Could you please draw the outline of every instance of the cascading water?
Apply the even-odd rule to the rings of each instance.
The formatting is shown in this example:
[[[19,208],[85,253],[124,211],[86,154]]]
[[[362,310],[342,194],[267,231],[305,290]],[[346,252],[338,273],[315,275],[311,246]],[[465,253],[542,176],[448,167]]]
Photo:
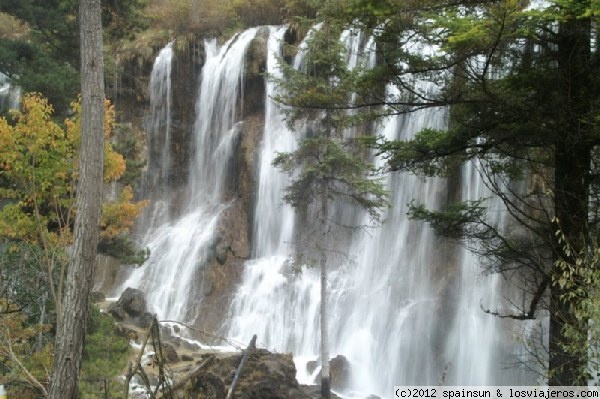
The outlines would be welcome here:
[[[436,302],[431,269],[421,266],[435,262],[436,255],[431,253],[430,248],[436,247],[436,240],[430,231],[419,223],[407,219],[404,207],[413,197],[431,207],[439,205],[444,189],[443,183],[437,180],[421,183],[418,178],[404,174],[388,178],[388,186],[393,195],[392,201],[397,205],[387,214],[387,223],[379,229],[355,238],[350,254],[351,262],[332,272],[330,279],[331,295],[331,353],[343,353],[354,365],[353,388],[385,395],[385,389],[395,384],[422,383],[435,380],[439,369],[429,354],[434,338],[426,339],[431,332],[439,330],[431,314]],[[294,276],[282,259],[269,265],[259,260],[248,262],[242,284],[233,304],[230,334],[244,341],[255,332],[267,347],[282,351],[291,351],[303,360],[317,355],[319,346],[319,279],[314,270],[305,270],[300,277]],[[425,127],[442,128],[445,122],[445,111],[420,111],[405,118],[391,118],[383,133],[390,138],[397,138],[398,131],[410,135]],[[351,67],[356,66],[360,36],[347,33],[343,36],[349,49],[349,62]],[[258,240],[255,252],[265,257],[270,253],[268,248],[261,248]],[[414,367],[405,368],[399,358],[413,359]],[[256,213],[256,220],[259,225],[269,216]],[[268,233],[276,237],[279,232],[264,227]],[[345,209],[343,213],[357,214],[356,209]],[[262,152],[269,150],[264,146]]]
[[[10,79],[4,74],[0,73],[0,110],[3,111],[19,109],[20,102],[21,98],[21,91],[20,87],[11,84]]]
[[[287,127],[280,111],[272,99],[277,93],[276,85],[271,79],[266,86],[265,124],[258,169],[258,187],[256,213],[259,222],[255,224],[254,231],[254,257],[259,258],[265,256],[287,256],[292,239],[295,218],[293,209],[282,201],[284,190],[288,184],[287,174],[271,166],[278,152],[290,152],[296,150],[296,137]],[[267,47],[267,69],[275,80],[282,77],[277,64],[282,56],[281,45],[287,27],[271,27]]]
[[[469,253],[436,237],[425,224],[408,218],[406,205],[413,199],[429,208],[438,209],[449,197],[448,182],[443,179],[421,179],[405,172],[385,177],[393,206],[386,212],[384,225],[370,231],[348,233],[336,249],[347,254],[349,259],[333,266],[330,275],[330,354],[343,354],[351,363],[352,371],[347,396],[353,391],[389,398],[393,385],[437,384],[442,380],[451,385],[514,383],[516,371],[503,371],[503,363],[514,346],[500,322],[480,310],[480,302],[492,305],[501,295],[499,281],[491,277],[481,278],[476,258]],[[151,257],[143,267],[134,271],[122,287],[139,287],[146,292],[150,308],[164,318],[194,323],[202,296],[203,267],[210,255],[221,213],[227,206],[224,195],[236,140],[246,50],[257,31],[251,28],[219,47],[214,40],[205,42],[206,56],[196,108],[193,149],[188,182],[188,206],[178,220],[168,218],[148,232],[145,244],[151,249]],[[292,254],[297,221],[292,208],[283,202],[284,189],[289,183],[288,176],[271,165],[276,153],[294,151],[298,139],[286,126],[281,112],[271,100],[278,88],[269,80],[266,85],[265,127],[260,148],[254,216],[252,259],[246,262],[239,287],[233,298],[225,334],[241,342],[246,342],[256,333],[260,345],[274,350],[295,353],[299,381],[310,384],[314,378],[306,371],[306,360],[317,360],[319,351],[319,276],[315,270],[306,269],[298,276],[286,259]],[[379,133],[389,139],[408,139],[424,128],[444,129],[447,121],[447,110],[431,108],[387,119]],[[163,90],[168,88],[166,66],[169,53],[165,48],[154,66],[166,68],[160,74],[156,70],[157,96],[153,103],[152,125],[157,137],[168,137],[170,105]],[[346,31],[342,37],[348,51],[348,68],[374,64],[373,39],[364,38],[360,32]],[[267,72],[272,76],[282,76],[278,66],[285,28],[271,26],[267,47]],[[461,200],[478,198],[485,192],[474,164],[466,164],[462,172]],[[368,217],[348,204],[335,204],[334,213],[346,220],[360,223]],[[428,96],[437,89],[432,83],[416,81],[414,90]],[[293,66],[302,69],[305,44],[301,44]],[[170,157],[162,154],[159,164],[169,169]],[[392,85],[386,89],[390,97],[400,94]],[[161,179],[168,179],[168,173],[161,170]],[[375,158],[381,167],[385,160]]]
[[[516,322],[510,319],[503,319],[485,314],[482,309],[503,314],[519,314],[513,302],[507,301],[505,296],[514,298],[514,293],[508,296],[499,273],[483,274],[479,259],[470,251],[461,247],[459,296],[455,306],[455,314],[452,327],[449,331],[449,341],[456,343],[448,347],[447,356],[454,359],[454,373],[458,382],[474,385],[527,385],[536,382],[542,374],[540,368],[539,358],[535,359],[521,343],[512,337],[529,337],[542,329],[543,320],[533,320]],[[509,230],[510,221],[509,213],[501,199],[493,194],[488,185],[492,183],[483,172],[484,161],[474,159],[462,165],[461,201],[472,201],[486,197],[486,220],[501,232]],[[501,188],[509,183],[502,181],[493,181],[494,186]],[[506,187],[504,191],[522,191],[518,189]],[[504,369],[499,372],[498,365],[505,365]],[[479,350],[473,351],[473,346]]]
[[[196,105],[196,120],[194,128],[194,156],[190,163],[188,184],[189,198],[187,209],[179,220],[171,220],[149,231],[144,245],[150,249],[151,255],[143,266],[135,270],[123,284],[121,289],[128,287],[140,287],[147,295],[148,308],[161,318],[193,323],[198,315],[200,304],[198,299],[203,291],[203,268],[210,256],[210,250],[213,245],[218,221],[221,213],[226,206],[223,198],[225,182],[237,134],[235,126],[238,116],[237,112],[243,80],[245,50],[257,32],[253,27],[220,46],[213,40],[205,42],[206,58],[200,80],[199,96]],[[162,116],[169,115],[163,111]]]
[[[145,197],[153,196],[150,210],[146,210],[144,217],[140,224],[140,231],[147,231],[151,228],[155,228],[167,222],[169,218],[169,199],[164,196],[168,192],[169,176],[172,172],[171,157],[172,102],[171,74],[173,54],[173,43],[169,42],[159,53],[154,63],[148,89],[150,100],[150,115],[146,128],[148,135],[148,150],[150,163],[144,177],[142,192]]]
[[[509,383],[517,372],[506,373],[498,355],[502,332],[499,321],[481,311],[480,300],[497,301],[498,278],[482,279],[476,257],[440,239],[423,223],[408,219],[406,205],[413,199],[431,209],[438,209],[448,198],[448,182],[442,179],[421,179],[406,172],[387,177],[387,184],[393,206],[385,216],[386,223],[373,231],[354,235],[351,246],[337,249],[349,253],[350,260],[330,273],[330,354],[344,354],[353,366],[350,390],[390,397],[392,386],[446,383],[456,385]],[[299,381],[307,383],[313,381],[306,371],[306,360],[319,359],[319,274],[309,268],[297,277],[283,258],[292,248],[271,244],[281,239],[281,225],[294,219],[281,198],[282,177],[268,164],[261,163],[255,230],[262,234],[254,243],[255,260],[247,262],[242,281],[233,303],[228,334],[244,343],[255,333],[262,345],[278,351],[292,352],[296,355]],[[446,126],[447,110],[431,108],[388,119],[381,132],[386,138],[406,140],[424,128],[442,129]],[[473,199],[482,194],[480,178],[467,167],[462,200]],[[347,31],[342,37],[349,51],[348,67],[353,69],[358,61],[360,35]],[[268,159],[274,147],[268,119],[260,159]],[[437,89],[432,83],[416,81],[414,90],[427,96]],[[269,57],[274,54],[273,43],[279,35],[272,32],[269,42]],[[341,213],[363,215],[355,209],[342,205]],[[273,223],[272,209],[279,209],[278,216],[290,218]],[[269,73],[277,75],[276,65],[269,63]],[[392,97],[399,94],[391,85],[387,90]],[[286,239],[292,235],[286,226]],[[504,339],[511,346],[510,337]],[[297,59],[293,65],[302,65]]]

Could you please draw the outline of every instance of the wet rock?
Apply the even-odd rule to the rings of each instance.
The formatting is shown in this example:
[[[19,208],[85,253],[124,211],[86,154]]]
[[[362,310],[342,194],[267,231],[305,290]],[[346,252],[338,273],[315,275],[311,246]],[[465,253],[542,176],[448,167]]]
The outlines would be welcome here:
[[[333,389],[339,390],[344,388],[348,385],[350,381],[351,371],[351,366],[349,361],[342,355],[339,355],[334,358],[330,360],[331,385]]]
[[[180,360],[176,350],[172,345],[163,342],[162,347],[162,354],[166,363],[174,363]]]
[[[228,252],[230,248],[230,247],[229,243],[221,241],[217,245],[215,249],[215,256],[217,261],[220,265],[224,265],[227,260]]]
[[[313,374],[317,367],[318,367],[319,363],[317,360],[307,361],[306,367],[308,374]]]
[[[123,321],[127,319],[128,317],[127,313],[125,311],[122,306],[121,306],[115,302],[110,304],[107,310],[108,313],[112,316],[118,321]]]
[[[128,317],[138,317],[146,312],[146,302],[143,291],[132,288],[127,288],[121,295],[118,301],[110,305],[108,311],[119,320],[123,320]]]
[[[185,362],[186,361],[192,361],[195,359],[191,356],[186,354],[184,354],[181,356],[181,360]]]
[[[148,312],[144,312],[141,316],[138,317],[133,320],[134,325],[135,325],[144,329],[149,327],[152,322],[154,318],[154,315]]]
[[[351,373],[351,366],[349,361],[342,355],[338,355],[334,358],[330,359],[330,369],[331,385],[332,389],[337,390],[343,390],[349,385]],[[319,372],[315,380],[318,386],[321,381],[321,373]],[[314,362],[318,365],[317,361]],[[307,368],[308,370],[308,363]]]
[[[250,352],[234,392],[234,397],[241,399],[287,399],[291,398],[298,399],[311,399],[319,397],[319,388],[314,386],[308,387],[300,386],[296,379],[296,370],[291,354],[275,354],[263,349],[256,349]],[[186,397],[203,397],[209,393],[213,395],[208,397],[221,398],[221,387],[225,393],[232,381],[241,358],[240,353],[229,357],[219,358],[213,356],[209,365],[191,378],[184,389]],[[208,360],[204,359],[201,364]]]

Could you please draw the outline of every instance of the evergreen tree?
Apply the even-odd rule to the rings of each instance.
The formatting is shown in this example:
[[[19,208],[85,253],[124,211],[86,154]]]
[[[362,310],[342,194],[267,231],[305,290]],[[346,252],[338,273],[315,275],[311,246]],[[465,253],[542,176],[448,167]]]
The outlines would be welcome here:
[[[350,202],[367,211],[374,221],[378,220],[380,210],[386,205],[386,193],[378,180],[373,177],[375,170],[365,159],[365,152],[353,138],[345,137],[344,130],[350,117],[346,110],[338,107],[350,101],[351,95],[347,82],[352,72],[347,69],[345,61],[345,50],[339,40],[341,31],[338,26],[326,22],[322,28],[314,30],[310,39],[301,70],[297,70],[288,65],[283,65],[283,78],[278,81],[282,94],[275,99],[286,107],[286,120],[291,128],[307,135],[300,140],[298,149],[291,153],[280,153],[273,162],[291,175],[292,180],[284,199],[300,212],[306,228],[296,243],[298,250],[297,263],[320,267],[321,295],[320,313],[321,333],[321,398],[330,398],[329,345],[327,303],[328,299],[327,278],[331,260],[331,239],[336,227],[342,224],[331,210],[338,202]]]

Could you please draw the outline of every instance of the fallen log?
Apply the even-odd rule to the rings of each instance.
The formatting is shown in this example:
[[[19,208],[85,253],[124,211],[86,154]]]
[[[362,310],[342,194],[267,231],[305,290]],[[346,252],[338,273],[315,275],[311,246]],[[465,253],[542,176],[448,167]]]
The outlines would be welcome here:
[[[256,341],[257,337],[255,333],[252,338],[246,350],[245,350],[235,374],[231,385],[228,391],[226,399],[232,399],[232,396],[240,376],[241,372],[249,354],[250,350],[254,349],[256,345]]]

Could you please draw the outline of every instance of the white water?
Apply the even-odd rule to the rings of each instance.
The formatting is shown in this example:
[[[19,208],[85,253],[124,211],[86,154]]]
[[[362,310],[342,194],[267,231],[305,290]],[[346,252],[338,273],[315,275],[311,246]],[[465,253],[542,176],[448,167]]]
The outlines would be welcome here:
[[[276,85],[271,79],[266,86],[265,124],[258,167],[258,182],[257,203],[255,213],[260,220],[254,227],[254,257],[259,258],[263,256],[285,256],[290,252],[293,235],[295,218],[293,209],[287,204],[283,203],[284,190],[289,182],[287,175],[280,170],[271,166],[278,152],[291,152],[295,150],[297,142],[295,134],[288,129],[279,109],[271,98],[278,94]],[[282,55],[281,46],[286,29],[285,27],[271,27],[267,47],[267,71],[272,74],[274,79],[283,77],[277,64],[279,59]]]
[[[244,56],[247,47],[256,34],[256,29],[249,29],[220,46],[213,40],[205,42],[206,60],[200,79],[199,96],[196,103],[196,120],[194,128],[194,156],[190,163],[188,183],[189,192],[188,207],[179,220],[168,220],[163,224],[148,231],[144,244],[151,250],[150,258],[143,266],[135,270],[123,284],[121,288],[134,287],[142,289],[146,294],[149,310],[158,314],[159,319],[169,319],[193,324],[197,317],[203,290],[203,270],[214,242],[220,215],[227,205],[223,203],[223,192],[237,134],[235,125],[238,120],[238,110],[241,97],[241,87],[243,82]]]
[[[172,99],[171,76],[173,53],[173,43],[169,42],[159,53],[154,63],[148,89],[150,100],[150,115],[146,127],[148,139],[148,156],[149,162],[148,169],[144,176],[143,187],[144,196],[153,198],[150,206],[144,213],[143,219],[140,223],[140,230],[145,231],[152,228],[156,228],[169,221],[169,195],[169,176],[172,171],[171,167],[172,121]]]
[[[338,249],[348,252],[352,261],[344,263],[331,273],[329,284],[331,295],[330,309],[331,319],[330,324],[331,354],[344,354],[353,364],[353,385],[350,389],[387,396],[386,388],[398,384],[430,383],[437,380],[440,368],[428,347],[434,344],[434,339],[426,336],[442,328],[432,316],[438,301],[432,269],[422,266],[438,262],[439,255],[430,249],[437,244],[432,232],[419,223],[407,220],[405,205],[414,198],[433,209],[440,204],[445,187],[442,181],[433,179],[425,182],[405,173],[388,177],[387,182],[395,206],[386,214],[387,224],[376,230],[356,236],[350,247]],[[319,349],[319,275],[313,270],[304,270],[301,276],[295,276],[284,261],[281,251],[273,252],[272,247],[260,247],[265,240],[257,240],[255,252],[262,256],[247,263],[241,286],[234,300],[229,334],[241,341],[246,341],[254,332],[258,335],[260,343],[273,350],[293,352],[299,359],[316,359]],[[424,127],[441,128],[445,125],[446,111],[430,110],[419,112],[403,118],[390,118],[382,132],[388,139],[409,138]],[[282,207],[281,197],[271,196],[277,200],[262,207],[258,204],[256,217],[257,229],[276,238],[280,234],[263,223],[269,220],[268,211]],[[349,50],[349,67],[355,67],[358,62],[360,36],[349,32],[343,36]],[[366,218],[362,213],[346,206],[340,214],[353,213],[358,220]],[[310,380],[300,363],[298,373],[300,380]],[[403,358],[411,359],[411,368],[398,361]],[[270,148],[265,139],[263,154]],[[268,213],[260,214],[260,209],[266,209]],[[261,169],[260,176],[267,175]]]
[[[9,78],[5,74],[0,73],[0,111],[14,110],[18,110],[20,108],[21,92],[21,88],[12,84],[11,83]]]
[[[480,310],[480,302],[490,306],[500,299],[498,277],[483,278],[476,258],[468,252],[435,237],[433,232],[423,223],[408,219],[406,206],[412,199],[430,209],[438,209],[448,198],[448,183],[442,179],[421,179],[407,173],[388,175],[386,182],[393,206],[385,215],[386,223],[373,231],[353,235],[350,245],[339,250],[349,254],[351,261],[342,262],[330,275],[330,355],[343,354],[352,364],[352,384],[344,394],[375,394],[389,398],[393,386],[445,383],[451,385],[492,385],[500,381],[510,383],[517,372],[505,372],[503,361],[511,356],[507,351],[516,347],[498,320]],[[292,253],[290,246],[273,245],[281,236],[280,223],[286,223],[286,240],[290,235],[288,222],[294,219],[280,198],[282,177],[267,164],[260,163],[260,194],[256,210],[256,230],[262,234],[254,243],[255,260],[247,262],[241,284],[232,304],[229,335],[244,343],[257,333],[260,344],[277,351],[295,353],[299,381],[307,383],[315,379],[306,372],[305,361],[319,359],[319,279],[316,270],[304,270],[300,276],[295,275],[284,260]],[[431,108],[403,116],[389,118],[379,133],[389,139],[407,140],[424,128],[444,129],[448,110]],[[470,164],[465,166],[461,200],[474,199],[485,193],[479,177]],[[362,38],[359,33],[348,31],[341,37],[349,50],[348,69],[359,64]],[[264,160],[275,145],[270,142],[270,119],[274,115],[268,114],[261,156]],[[437,89],[432,83],[417,80],[415,92],[430,98]],[[354,214],[354,220],[367,219],[364,214],[343,204],[337,215]],[[275,208],[279,217],[288,217],[275,224],[272,217]],[[399,96],[391,85],[387,90],[390,97]],[[371,59],[372,51],[363,60]],[[270,39],[270,52],[274,52]],[[270,196],[264,190],[272,190]]]
[[[504,371],[504,363],[515,346],[504,325],[480,310],[480,302],[493,309],[500,296],[501,284],[496,278],[480,278],[477,260],[467,252],[438,239],[423,223],[408,219],[406,204],[413,200],[435,210],[448,200],[448,182],[442,179],[423,179],[401,172],[385,177],[393,206],[385,215],[385,224],[375,230],[348,234],[337,249],[349,255],[349,260],[334,263],[329,279],[331,355],[343,354],[352,364],[352,383],[345,395],[376,394],[388,399],[394,385],[438,384],[444,375],[446,385],[494,384],[515,382],[515,371]],[[159,317],[194,322],[202,287],[202,266],[214,241],[226,187],[229,164],[238,134],[236,129],[245,50],[257,31],[250,29],[219,48],[215,41],[206,42],[206,62],[202,72],[200,94],[196,104],[195,149],[189,176],[189,207],[181,219],[168,222],[149,232],[146,242],[153,254],[145,266],[137,270],[123,286],[140,287],[148,293],[149,304]],[[298,224],[293,210],[281,200],[289,178],[271,165],[275,152],[294,151],[297,139],[284,125],[281,113],[269,99],[277,89],[268,82],[266,89],[265,129],[259,156],[252,260],[247,262],[230,310],[227,335],[241,342],[248,342],[252,334],[258,334],[258,344],[279,352],[294,352],[300,382],[308,383],[315,379],[305,369],[306,361],[317,359],[319,351],[319,279],[316,270],[305,269],[301,275],[294,274],[286,260],[293,251],[294,235]],[[378,132],[389,139],[408,139],[423,128],[442,128],[446,127],[447,111],[442,109],[425,109],[406,116],[390,117]],[[346,32],[342,38],[349,50],[348,68],[374,61],[373,40],[362,38],[358,32]],[[462,200],[476,198],[485,192],[472,163],[464,166],[460,196]],[[270,74],[280,77],[277,62],[284,29],[272,27],[269,35],[267,69]],[[336,207],[335,214],[354,221],[366,220],[366,215],[350,206],[342,204]],[[415,90],[427,97],[437,89],[431,84],[419,81]],[[302,44],[294,65],[302,67]],[[388,95],[397,96],[398,92],[390,85]]]

